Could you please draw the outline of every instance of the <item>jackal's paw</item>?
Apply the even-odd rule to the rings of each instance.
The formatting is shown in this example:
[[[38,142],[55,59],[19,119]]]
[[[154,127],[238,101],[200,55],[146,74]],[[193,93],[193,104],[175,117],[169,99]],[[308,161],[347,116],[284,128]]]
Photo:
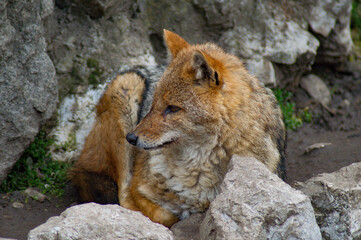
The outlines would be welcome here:
[[[162,224],[169,228],[175,223],[179,221],[179,220],[174,214],[167,210],[162,208],[158,208],[153,212],[153,216],[151,218],[152,221]]]

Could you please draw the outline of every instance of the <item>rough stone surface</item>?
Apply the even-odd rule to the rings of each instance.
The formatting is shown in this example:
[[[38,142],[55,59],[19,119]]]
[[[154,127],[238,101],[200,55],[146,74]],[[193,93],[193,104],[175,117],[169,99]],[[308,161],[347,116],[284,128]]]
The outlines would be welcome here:
[[[76,0],[72,2],[78,3],[78,5],[82,8],[84,8],[87,13],[93,18],[98,18],[108,14],[109,10],[113,8],[119,4],[123,5],[130,1],[104,0]]]
[[[52,239],[62,240],[69,239],[161,239],[173,240],[173,235],[171,231],[162,225],[154,223],[140,213],[123,208],[118,205],[101,205],[93,203],[87,203],[89,204],[78,205],[67,209],[59,216],[50,218],[47,222],[30,231],[28,237],[29,240]]]
[[[205,216],[205,213],[196,213],[198,214],[193,214],[188,218],[179,222],[178,222],[171,227],[171,231],[173,232],[175,240],[199,240],[200,238],[199,229],[202,222]]]
[[[315,210],[317,223],[319,224],[323,238],[332,240],[341,239],[361,239],[361,163],[355,163],[332,173],[319,175],[303,183],[299,183],[299,189],[310,197],[313,206]]]
[[[27,188],[24,192],[26,195],[41,202],[43,202],[47,199],[46,195],[45,195],[41,193],[35,189],[31,187]]]
[[[195,0],[197,6],[204,9],[206,17],[209,24],[217,25],[218,24],[223,25],[221,36],[219,40],[224,47],[231,52],[245,59],[266,59],[279,66],[274,71],[281,67],[285,71],[285,75],[278,74],[278,81],[294,81],[294,78],[299,75],[312,65],[320,42],[307,29],[307,22],[303,15],[301,14],[304,8],[303,2],[298,3],[287,1],[274,1],[270,0],[260,1],[227,1],[221,4],[217,1],[210,3],[205,0]],[[298,68],[289,68],[288,66],[297,64]],[[292,10],[297,7],[297,11]],[[273,68],[273,65],[268,66]]]
[[[258,1],[243,0],[219,1],[197,0],[187,1],[145,0],[139,1],[89,0],[77,0],[70,4],[68,0],[57,0],[55,12],[47,25],[47,37],[50,55],[56,67],[61,91],[61,95],[71,91],[74,84],[86,84],[92,70],[87,66],[87,58],[96,59],[104,70],[103,76],[109,76],[109,72],[117,71],[122,65],[146,65],[154,60],[162,64],[166,63],[166,50],[162,37],[164,28],[174,31],[192,43],[202,43],[206,41],[214,41],[228,51],[249,61],[254,74],[267,84],[293,82],[306,71],[310,69],[317,54],[322,54],[322,59],[330,61],[350,53],[352,44],[349,27],[351,0],[328,1],[276,1],[272,0]]]
[[[138,18],[131,18],[134,10],[131,6],[136,3],[129,1],[119,1],[105,0],[83,1],[79,0],[77,4],[61,8],[60,6],[63,1],[58,1],[53,15],[46,22],[46,32],[49,54],[55,66],[57,74],[56,77],[59,83],[59,94],[61,99],[68,94],[84,94],[84,88],[78,88],[78,86],[92,87],[104,82],[115,73],[127,67],[132,67],[140,65],[145,66],[152,66],[156,63],[153,55],[152,48],[147,31]],[[103,17],[94,19],[88,17],[85,4],[108,3],[107,8],[113,12],[115,12],[107,17]]]
[[[310,95],[310,96],[318,102],[322,104],[327,106],[331,101],[331,96],[330,91],[325,83],[318,76],[313,74],[310,74],[300,79],[302,80],[300,82],[301,87],[305,89]]]
[[[305,15],[313,31],[314,31],[320,42],[320,47],[318,50],[316,61],[322,63],[338,63],[346,58],[352,50],[352,41],[350,29],[350,22],[351,4],[352,0],[342,0],[338,1],[324,0],[312,1],[310,13]]]
[[[275,70],[272,63],[268,60],[264,58],[260,58],[258,59],[254,58],[247,61],[247,68],[250,73],[254,75],[266,85],[270,87],[276,87],[277,83],[276,77]]]
[[[7,174],[26,148],[38,133],[40,125],[50,118],[56,107],[57,98],[57,83],[54,77],[55,71],[53,64],[46,52],[46,45],[43,32],[43,20],[53,13],[53,0],[5,1],[0,2],[0,133],[0,182],[5,178]]]
[[[229,171],[226,175],[224,181],[221,186],[221,192],[212,203],[201,225],[200,232],[201,239],[309,239],[321,239],[321,235],[320,230],[316,223],[314,212],[308,197],[299,191],[292,188],[267,169],[264,165],[253,158],[245,158],[233,156],[230,162]]]

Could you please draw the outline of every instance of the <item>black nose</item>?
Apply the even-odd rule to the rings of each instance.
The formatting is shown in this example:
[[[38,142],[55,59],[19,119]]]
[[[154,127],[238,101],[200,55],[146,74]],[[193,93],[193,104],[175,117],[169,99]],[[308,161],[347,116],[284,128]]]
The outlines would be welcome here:
[[[137,141],[138,137],[133,133],[128,133],[126,136],[127,141],[131,144],[134,145],[138,144],[137,143]]]

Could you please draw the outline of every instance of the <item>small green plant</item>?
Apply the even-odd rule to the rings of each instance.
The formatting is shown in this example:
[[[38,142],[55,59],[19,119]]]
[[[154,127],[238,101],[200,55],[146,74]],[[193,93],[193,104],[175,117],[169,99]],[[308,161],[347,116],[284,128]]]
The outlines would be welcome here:
[[[355,31],[357,39],[357,40],[361,40],[361,3],[359,0],[355,0],[352,2],[351,19],[351,28]]]
[[[354,49],[355,52],[359,55],[361,55],[361,3],[359,0],[355,0],[352,2],[351,19],[351,33],[355,48]],[[350,61],[353,61],[354,59],[354,55],[351,55]]]
[[[304,121],[302,122],[311,123],[312,121],[312,115],[309,111],[308,107],[304,109],[299,112],[299,114],[301,118]]]
[[[68,141],[65,142],[61,144],[54,144],[56,152],[60,150],[63,151],[72,151],[76,150],[77,145],[76,136],[75,132],[70,132],[68,136]]]
[[[92,71],[89,76],[88,78],[88,82],[92,85],[96,85],[100,83],[101,81],[101,77],[103,73],[103,69],[100,68],[99,63],[97,60],[90,58],[88,58],[87,61],[87,67],[91,69]]]
[[[308,108],[301,110],[297,113],[296,110],[296,104],[293,102],[291,102],[292,93],[283,89],[275,88],[277,89],[273,89],[273,92],[277,99],[279,103],[281,110],[283,114],[285,125],[288,130],[295,130],[300,127],[302,126],[303,122],[308,122],[308,123],[312,121],[312,116],[310,112],[309,113]]]
[[[47,138],[45,132],[40,131],[33,142],[26,150],[18,162],[17,162],[8,176],[0,186],[0,192],[4,193],[19,190],[23,190],[29,187],[35,187],[40,189],[45,194],[50,194],[56,196],[60,196],[63,194],[66,182],[66,174],[67,170],[70,166],[70,163],[59,162],[51,160],[51,154],[48,153],[49,147],[54,141],[51,139]]]

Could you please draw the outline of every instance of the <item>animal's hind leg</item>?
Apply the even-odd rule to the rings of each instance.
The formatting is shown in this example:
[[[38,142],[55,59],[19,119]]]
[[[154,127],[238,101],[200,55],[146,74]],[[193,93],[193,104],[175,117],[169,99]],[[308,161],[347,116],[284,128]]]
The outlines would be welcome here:
[[[114,204],[118,203],[117,186],[115,182],[108,176],[87,171],[83,169],[77,169],[73,168],[69,175],[72,180],[72,184],[75,186],[79,196],[79,200],[82,202],[96,202],[102,204]]]

